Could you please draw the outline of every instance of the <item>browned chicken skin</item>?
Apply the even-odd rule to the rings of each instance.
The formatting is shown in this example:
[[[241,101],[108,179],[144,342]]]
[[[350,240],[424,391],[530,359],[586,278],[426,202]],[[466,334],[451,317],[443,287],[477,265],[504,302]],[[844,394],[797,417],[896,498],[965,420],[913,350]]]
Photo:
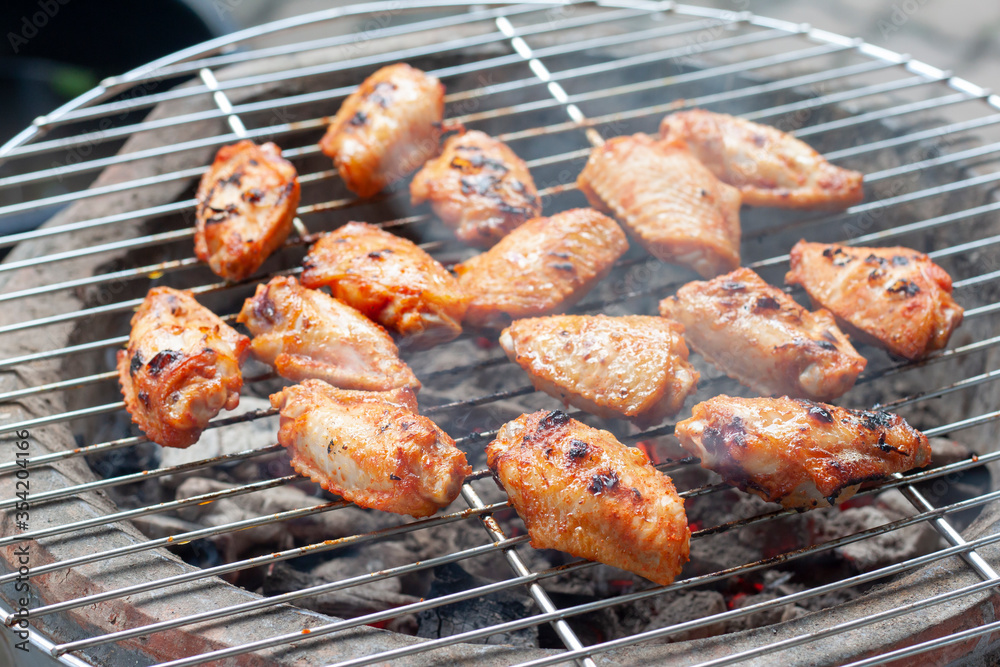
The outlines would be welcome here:
[[[278,276],[266,284],[258,285],[255,295],[246,300],[237,320],[246,325],[254,336],[251,346],[255,358],[274,367],[281,376],[294,381],[317,378],[342,388],[372,391],[383,391],[403,387],[419,390],[420,384],[410,369],[398,356],[398,350],[391,337],[379,326],[351,307],[324,293],[301,286],[295,278]]]
[[[815,303],[831,311],[848,331],[862,341],[876,344],[899,356],[913,360],[946,346],[951,334],[962,322],[963,310],[952,298],[952,282],[950,276],[926,255],[904,247],[866,248],[800,241],[791,250],[791,269],[785,277],[786,283],[802,285]]]
[[[251,141],[245,140],[220,148],[212,165],[202,178],[197,192],[195,254],[202,261],[207,262],[214,273],[230,281],[239,281],[251,275],[285,241],[291,230],[300,196],[300,188],[295,167],[282,157],[280,149],[272,142],[258,146]]]
[[[739,265],[740,233],[739,213],[740,196],[737,190],[721,182],[695,158],[682,142],[668,144],[659,142],[644,134],[611,138],[602,146],[594,148],[577,182],[591,205],[614,216],[649,252],[660,260],[687,266],[707,278],[732,270]]]
[[[648,427],[679,411],[688,395],[695,391],[699,375],[688,362],[688,351],[682,337],[683,327],[662,318],[649,316],[627,316],[623,317],[565,315],[517,320],[501,333],[500,343],[510,359],[521,365],[529,375],[535,387],[573,406],[605,418],[629,418],[642,427]]]
[[[306,380],[300,384],[286,388],[270,397],[272,405],[280,410],[279,442],[291,452],[293,468],[325,489],[361,506],[416,517],[429,516],[456,499],[466,476],[472,472],[464,455],[449,436],[429,419],[418,414],[416,400],[412,391],[406,388],[385,392],[372,392],[337,389],[319,380]]]
[[[572,209],[552,216],[532,219],[516,229],[487,251],[455,266],[460,284],[470,299],[465,321],[474,326],[500,328],[516,318],[544,315],[569,307],[581,298],[610,271],[613,264],[628,248],[627,238],[615,221],[591,209]]]
[[[736,398],[723,395],[695,405],[690,419],[677,423],[675,433],[684,448],[701,459],[703,467],[719,473],[727,483],[789,508],[827,506],[847,500],[856,492],[861,483],[882,479],[892,474],[928,465],[931,454],[928,439],[898,416],[884,412],[851,410],[801,399],[781,398]]]
[[[230,410],[238,406],[242,379],[240,365],[248,353],[249,339],[241,335],[196,301],[190,292],[164,287],[157,287],[150,290],[132,318],[132,328],[127,347],[117,352],[117,368],[126,406],[132,418],[150,440],[164,446],[185,448],[197,442],[203,429],[223,408]]]
[[[461,323],[469,302],[454,276],[413,242],[364,223],[351,222],[324,236],[311,248],[303,263],[305,269],[301,277],[302,284],[311,288],[329,286],[333,295],[383,325],[407,337],[406,345],[425,348],[453,339],[461,333]]]
[[[685,337],[691,348],[728,375],[763,395],[786,395],[829,401],[842,395],[851,388],[867,362],[856,351],[835,323],[833,315],[822,309],[811,313],[778,288],[769,285],[750,269],[741,268],[707,282],[692,282],[679,289],[676,295],[660,302],[660,315],[681,323],[685,329]]]
[[[438,153],[444,110],[444,86],[436,79],[406,64],[398,63],[381,68],[366,79],[357,90],[346,98],[319,144],[322,151],[333,160],[346,186],[361,197],[371,197],[388,185],[403,178],[423,165],[426,160]]]
[[[685,140],[696,157],[720,179],[741,191],[743,203],[747,205],[813,209],[841,209],[863,201],[862,174],[832,165],[811,147],[790,135],[775,128],[727,115],[698,109],[673,113],[663,118],[660,135],[666,140]]]
[[[413,205],[429,200],[435,213],[445,224],[454,229],[457,237],[464,242],[479,247],[489,247],[525,221],[541,214],[541,205],[534,182],[526,165],[507,145],[477,130],[448,138],[441,155],[427,162],[411,181],[410,189]]]
[[[622,445],[611,433],[584,425],[561,412],[541,411],[521,416],[503,426],[487,449],[487,463],[497,481],[502,485],[527,528],[534,548],[551,548],[633,572],[664,586],[672,582],[688,559],[690,534],[683,503],[670,479],[655,469],[641,450]]]

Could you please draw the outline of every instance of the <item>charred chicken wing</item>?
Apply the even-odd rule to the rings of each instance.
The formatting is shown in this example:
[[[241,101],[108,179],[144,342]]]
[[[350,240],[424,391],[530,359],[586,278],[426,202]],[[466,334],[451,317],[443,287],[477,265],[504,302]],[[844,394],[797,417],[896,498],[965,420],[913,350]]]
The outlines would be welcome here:
[[[158,287],[151,290],[132,318],[132,328],[127,347],[117,352],[117,368],[126,406],[132,418],[150,440],[164,446],[185,448],[195,443],[206,426],[223,408],[231,410],[238,406],[242,379],[240,365],[247,355],[249,341],[196,301],[190,293],[166,287]]]
[[[454,229],[457,237],[464,242],[479,247],[490,247],[517,226],[541,213],[541,206],[533,180],[524,162],[505,144],[479,131],[471,131],[448,138],[440,156],[430,160],[411,182],[410,189],[413,205],[429,200],[435,213],[445,224]]]
[[[444,86],[436,79],[406,64],[398,63],[380,69],[366,79],[357,90],[346,98],[319,144],[321,151],[332,159],[346,186],[360,197],[372,197],[388,185],[403,178],[423,165],[426,160],[438,153],[444,110]]]
[[[280,149],[272,142],[258,146],[251,141],[244,140],[220,149],[210,169],[202,178],[197,192],[195,250],[198,259],[207,263],[214,273],[230,281],[242,280],[252,274],[285,240],[290,232],[300,196],[300,188],[295,167],[282,157]]]
[[[570,306],[581,298],[610,271],[613,264],[628,248],[627,238],[615,221],[591,209],[573,209],[548,217],[534,218],[510,233],[489,250],[455,267],[461,285],[470,299],[465,321],[475,326],[500,328],[516,318],[545,315]]]
[[[528,372],[535,387],[578,408],[605,418],[627,417],[642,427],[651,426],[680,411],[686,397],[695,390],[699,375],[688,362],[688,351],[682,337],[683,327],[659,317],[643,316],[608,317],[604,315],[588,316],[567,315],[517,320],[502,332],[499,342],[509,357]]]
[[[927,465],[931,455],[928,439],[896,414],[851,410],[801,399],[781,398],[736,398],[722,395],[694,406],[691,418],[676,424],[675,433],[684,448],[701,459],[703,467],[719,473],[727,483],[789,508],[828,506],[849,499],[862,483]]]
[[[320,380],[306,380],[300,384],[286,388],[270,397],[272,405],[280,410],[279,443],[290,450],[293,468],[325,489],[361,506],[416,517],[428,516],[455,500],[466,477],[471,471],[464,454],[449,436],[429,419],[418,414],[414,393],[407,388],[384,392],[353,391],[335,388]]]
[[[689,267],[707,278],[732,270],[739,265],[740,229],[739,216],[740,196],[737,190],[721,182],[695,158],[682,142],[668,144],[656,141],[644,134],[612,138],[593,151],[577,182],[580,188],[594,207],[611,214],[653,255],[661,260]]]
[[[945,346],[951,334],[962,322],[963,310],[952,298],[952,282],[950,276],[926,255],[904,247],[866,248],[800,241],[791,250],[791,269],[785,277],[786,283],[802,285],[815,303],[832,311],[848,332],[857,336],[859,340],[876,344],[899,356],[913,360]]]
[[[673,581],[688,558],[690,534],[683,503],[670,479],[655,469],[641,450],[622,445],[611,433],[586,426],[561,412],[541,411],[521,416],[503,426],[487,449],[487,463],[497,481],[504,487],[514,507],[526,525],[534,548],[551,548],[633,572],[665,586]]]
[[[810,313],[781,290],[766,283],[749,268],[742,268],[709,281],[689,283],[660,303],[660,314],[684,325],[686,339],[691,348],[728,375],[763,395],[788,395],[816,400],[833,400],[849,390],[867,363],[856,351],[835,323],[833,315],[824,309]]]
[[[453,339],[461,333],[461,323],[467,307],[467,300],[455,277],[424,251],[412,242],[368,224],[352,222],[322,237],[311,249],[303,264],[305,269],[301,277],[302,284],[311,288],[329,286],[334,296],[376,321],[408,338],[407,343],[416,347],[427,347]]]
[[[401,387],[420,388],[420,384],[410,369],[398,356],[398,349],[387,332],[353,308],[322,292],[302,287],[294,277],[274,277],[268,284],[258,285],[255,295],[247,300],[236,320],[246,325],[254,336],[251,346],[254,357],[272,366],[283,377],[296,381],[312,378],[322,379],[338,387],[372,391],[384,391]]]
[[[669,114],[661,123],[661,135],[666,140],[681,139],[687,143],[698,159],[720,179],[741,190],[743,203],[747,205],[813,209],[841,209],[863,201],[862,173],[833,166],[816,151],[798,139],[773,127],[759,124],[728,115],[701,110],[690,110]]]

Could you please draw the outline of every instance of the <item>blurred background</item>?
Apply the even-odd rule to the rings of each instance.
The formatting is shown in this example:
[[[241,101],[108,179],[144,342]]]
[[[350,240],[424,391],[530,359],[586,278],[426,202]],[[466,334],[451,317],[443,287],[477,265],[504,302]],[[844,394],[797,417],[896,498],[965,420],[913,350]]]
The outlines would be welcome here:
[[[179,49],[230,32],[285,17],[350,3],[336,0],[146,0],[4,0],[0,5],[0,22],[4,37],[0,44],[0,144],[35,119],[93,86],[105,76],[118,74]],[[878,46],[906,53],[992,89],[1000,89],[1000,3],[995,0],[831,0],[823,3],[791,0],[703,0],[690,3],[737,11],[747,10],[764,15],[809,24],[832,32],[861,37]]]

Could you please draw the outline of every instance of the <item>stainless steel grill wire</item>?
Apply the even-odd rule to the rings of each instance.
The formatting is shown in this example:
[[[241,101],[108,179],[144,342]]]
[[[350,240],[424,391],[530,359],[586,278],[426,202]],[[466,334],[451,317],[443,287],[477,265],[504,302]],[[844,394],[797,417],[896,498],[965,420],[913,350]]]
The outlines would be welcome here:
[[[323,117],[261,125],[261,114],[327,101],[331,114],[353,85],[248,103],[232,103],[226,93],[275,81],[357,71],[357,80],[381,65],[429,55],[475,53],[475,58],[430,72],[443,79],[518,67],[524,76],[448,93],[449,108],[472,109],[454,118],[471,127],[488,120],[505,142],[573,134],[585,139],[576,149],[529,158],[531,169],[562,165],[581,158],[626,120],[657,120],[673,108],[702,106],[723,111],[739,108],[742,116],[766,123],[796,113],[806,120],[794,133],[805,139],[825,138],[837,147],[826,154],[836,163],[863,157],[878,165],[878,153],[929,141],[958,146],[974,132],[994,129],[1000,119],[999,96],[932,66],[854,39],[743,12],[726,12],[664,2],[623,1],[566,5],[530,3],[465,6],[460,3],[416,3],[427,12],[414,18],[389,3],[341,8],[286,20],[208,42],[111,80],[36,122],[0,149],[0,218],[32,211],[51,211],[71,201],[198,178],[203,166],[89,188],[92,178],[105,168],[230,143],[242,137],[275,139],[296,164],[319,152],[311,138],[326,125]],[[482,524],[483,545],[420,562],[259,600],[62,643],[32,632],[33,645],[69,664],[89,664],[80,657],[85,649],[275,605],[497,552],[505,556],[513,575],[501,581],[394,609],[312,627],[308,635],[284,634],[163,664],[191,665],[280,645],[311,641],[339,631],[502,590],[526,588],[539,610],[526,618],[344,662],[351,665],[372,664],[525,627],[550,623],[567,650],[527,664],[588,663],[608,651],[910,571],[926,564],[960,555],[983,581],[939,596],[899,605],[891,615],[900,616],[993,587],[1000,576],[976,550],[1000,541],[994,534],[967,542],[948,521],[956,512],[993,502],[1000,491],[935,508],[913,485],[996,462],[1000,452],[893,479],[866,494],[897,486],[913,504],[913,516],[788,554],[596,602],[558,608],[544,589],[545,580],[593,567],[585,562],[535,572],[520,555],[527,536],[510,537],[493,515],[510,505],[484,503],[474,485],[489,474],[479,469],[466,481],[461,494],[469,508],[380,530],[234,562],[129,588],[66,599],[29,610],[31,620],[147,590],[156,590],[314,553],[373,543],[380,538],[457,522]],[[770,601],[586,647],[564,620],[587,612],[764,569],[776,563],[830,550],[921,522],[932,525],[949,545],[929,554]],[[44,265],[48,278],[29,288],[0,294],[0,301],[17,303],[64,291],[169,276],[182,282],[198,264],[189,251],[190,226],[0,264],[0,273]],[[965,178],[868,200],[840,214],[795,216],[765,228],[745,230],[745,244],[755,248],[780,231],[812,229],[883,214],[908,204],[994,184],[1000,175],[993,167],[1000,141],[928,156],[912,163],[865,172],[868,188],[942,165],[976,166]],[[446,40],[249,76],[217,79],[215,73],[225,66],[353,44],[351,33],[295,41],[296,28],[337,23],[376,12],[393,12],[393,20],[366,35],[368,41],[391,45],[394,39],[462,27]],[[227,490],[0,537],[2,547],[46,539],[133,518],[268,490],[294,482],[296,476],[258,480]],[[178,534],[127,547],[99,550],[84,558],[32,568],[31,577],[134,553],[339,509],[345,502],[324,502],[308,507]],[[135,481],[281,454],[274,446],[36,492],[31,501],[38,504]],[[195,202],[190,198],[4,237],[2,247],[139,220],[153,221],[191,212]],[[890,244],[913,233],[945,228],[994,214],[1000,204],[988,202],[885,228],[872,224],[842,241],[858,244]],[[70,280],[60,279],[60,262],[181,241],[171,259]],[[303,201],[291,249],[304,247],[334,220],[347,221],[361,205],[349,196],[330,200]],[[174,128],[209,119],[225,119],[229,128],[218,134],[138,152],[117,153],[120,142],[141,131]],[[75,449],[0,463],[0,478],[143,443],[137,436],[87,444]],[[1000,336],[957,344],[923,362],[890,364],[864,373],[861,383],[871,383],[994,349]],[[0,369],[16,369],[37,362],[118,348],[127,338],[95,332],[87,341],[0,359]],[[0,393],[3,404],[41,395],[81,392],[117,381],[109,370]],[[0,336],[133,309],[140,299],[123,299],[71,312],[0,326]],[[867,124],[908,119],[931,110],[952,120],[890,138],[854,145],[853,133]],[[1,424],[0,433],[7,434],[123,411],[123,403],[114,401]],[[709,63],[700,69],[611,87],[601,86],[602,73],[696,58]],[[114,123],[97,131],[85,123],[122,117],[165,101],[209,97],[215,108],[164,118]],[[886,407],[896,409],[986,385],[1000,377],[1000,368],[985,371],[914,395],[887,398]],[[727,664],[883,620],[876,615],[703,664]],[[677,100],[672,87],[752,73],[761,83]],[[613,299],[588,299],[580,309],[594,313],[645,296],[670,294],[677,281],[625,290]],[[898,649],[884,659],[907,657],[998,630],[995,623]],[[423,409],[429,416],[534,392],[527,384]],[[985,412],[923,429],[930,436],[994,427],[1000,411]],[[420,378],[427,386],[508,362],[496,355],[476,362],[431,372]],[[932,251],[936,260],[990,249],[1000,237],[969,232],[968,241]],[[781,510],[694,531],[695,541],[791,514]],[[994,266],[978,273],[954,276],[957,298],[1000,277]],[[133,97],[121,93],[170,77],[198,78],[187,86]],[[804,89],[813,93],[804,100],[753,109],[758,95]],[[840,119],[809,125],[810,110],[855,103],[860,110]],[[71,183],[69,191],[18,200],[20,188]],[[217,281],[185,285],[199,295],[230,292],[239,286]],[[271,409],[216,419],[211,428],[272,416]],[[565,57],[596,52],[615,54],[600,62],[567,67]],[[485,431],[455,438],[463,449],[483,446],[495,432]],[[575,190],[571,179],[543,186],[541,195],[553,199]],[[376,221],[389,229],[426,224],[428,215]],[[747,264],[758,269],[783,266],[789,256],[765,254]],[[330,168],[301,174],[302,184],[337,181]],[[626,443],[667,436],[672,428],[620,435]],[[968,309],[966,320],[995,317],[998,302]],[[506,106],[506,94],[528,88],[536,98]],[[682,491],[685,497],[708,495],[726,487],[716,484]],[[59,156],[80,155],[83,146],[102,156],[60,163]],[[652,93],[658,101],[639,107],[627,104],[636,95]],[[665,472],[697,463],[687,457],[660,466]],[[563,116],[541,126],[531,122],[552,109]],[[453,251],[446,242],[424,243],[429,252]],[[10,513],[18,498],[4,495],[0,507]],[[0,617],[9,626],[17,619],[9,608],[1,608]],[[615,49],[649,42],[626,56]],[[265,46],[254,46],[259,37],[273,38]],[[0,584],[12,581],[17,573],[0,576]],[[267,279],[258,274],[246,286]]]

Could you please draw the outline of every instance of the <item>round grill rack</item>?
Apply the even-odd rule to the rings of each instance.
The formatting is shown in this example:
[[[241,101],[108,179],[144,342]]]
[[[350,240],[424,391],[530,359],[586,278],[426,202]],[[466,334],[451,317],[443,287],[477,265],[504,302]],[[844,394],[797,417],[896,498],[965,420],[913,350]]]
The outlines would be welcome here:
[[[754,15],[660,2],[623,0],[591,3],[378,3],[346,7],[288,19],[204,43],[110,80],[45,117],[0,148],[0,220],[51,215],[41,228],[0,238],[0,247],[13,249],[0,268],[0,397],[5,456],[0,461],[0,620],[12,629],[7,638],[67,664],[419,664],[626,664],[837,663],[861,666],[917,656],[938,663],[990,655],[1000,623],[995,620],[1000,483],[957,499],[938,489],[995,468],[1000,336],[994,335],[1000,302],[1000,231],[992,189],[1000,177],[1000,97],[944,71],[856,39]],[[865,347],[871,365],[841,405],[897,410],[928,435],[960,437],[978,455],[886,481],[861,496],[897,488],[913,507],[907,517],[749,561],[685,574],[669,587],[642,585],[600,599],[557,604],[551,585],[601,566],[575,561],[540,569],[518,520],[483,468],[481,451],[499,425],[530,406],[557,408],[555,400],[535,392],[490,341],[470,334],[438,349],[404,354],[424,384],[420,411],[442,424],[478,465],[456,505],[429,519],[375,523],[333,540],[322,534],[282,551],[192,567],[166,550],[270,526],[279,530],[347,508],[349,503],[317,496],[314,504],[208,525],[149,536],[135,529],[143,520],[304,484],[281,466],[283,450],[276,444],[203,456],[159,466],[145,437],[129,434],[111,358],[127,338],[129,315],[153,283],[187,288],[229,321],[253,286],[275,274],[295,274],[308,242],[351,219],[366,220],[417,240],[447,266],[470,255],[397,188],[368,202],[351,198],[315,144],[342,99],[373,70],[402,60],[439,76],[448,89],[446,116],[507,141],[529,163],[548,213],[584,204],[574,180],[591,148],[610,136],[655,129],[665,112],[701,106],[777,126],[817,146],[833,162],[865,172],[866,202],[835,214],[743,210],[743,262],[777,285],[797,238],[865,245],[907,245],[927,252],[950,272],[967,320],[949,347],[920,362],[901,362]],[[193,186],[217,148],[242,138],[276,141],[298,169],[304,192],[293,237],[251,280],[222,284],[192,256]],[[821,556],[923,524],[934,529],[940,542],[924,553],[748,605],[707,613],[605,641],[583,641],[573,620],[614,607],[711,586]],[[421,559],[264,598],[224,582],[239,573],[347,550],[378,550],[385,540],[459,524],[471,541]],[[494,579],[353,618],[332,618],[295,606],[321,595],[488,557],[508,566]],[[693,276],[633,251],[574,312],[643,313]],[[392,619],[505,592],[526,595],[527,614],[427,640],[376,628]],[[249,462],[258,464],[259,477],[187,498],[121,504],[137,488]],[[860,587],[868,592],[855,599],[761,628],[666,644],[671,637]],[[777,535],[797,513],[766,508],[692,530],[694,548],[728,535]],[[573,415],[613,431],[624,443],[669,449],[672,425],[641,432],[620,423]],[[217,418],[205,435],[273,424],[274,410],[262,408]],[[544,626],[557,649],[482,644],[491,637]],[[702,483],[678,487],[690,504],[727,502],[728,487],[704,475]],[[742,391],[736,383],[704,368],[698,398]],[[679,454],[658,466],[673,477],[696,469],[697,461]],[[264,397],[275,379],[263,370],[246,383]],[[979,514],[963,532],[957,517]],[[102,475],[111,459],[125,464]]]

